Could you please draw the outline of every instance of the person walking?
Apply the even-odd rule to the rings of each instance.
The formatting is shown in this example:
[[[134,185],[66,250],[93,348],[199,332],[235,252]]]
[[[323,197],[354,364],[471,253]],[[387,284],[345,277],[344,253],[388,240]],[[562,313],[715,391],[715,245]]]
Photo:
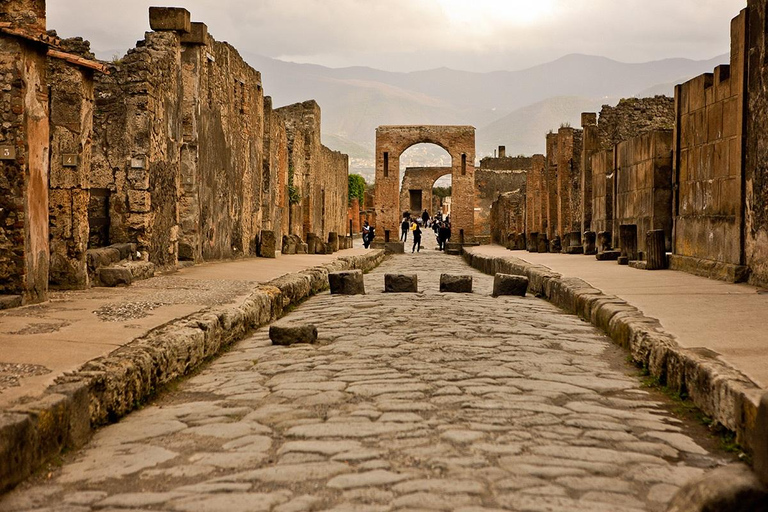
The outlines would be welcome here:
[[[439,250],[444,251],[447,241],[449,237],[449,231],[445,223],[441,223],[438,232],[438,240]]]
[[[413,240],[412,253],[415,251],[420,252],[421,243],[422,231],[418,223],[414,222],[413,227]]]
[[[430,216],[426,208],[424,210],[421,216],[423,222],[422,226],[426,229],[428,225],[429,219],[430,221]]]
[[[364,246],[364,248],[368,249],[371,242],[370,236],[371,234],[371,228],[367,220],[364,223],[362,230],[362,238]]]
[[[409,229],[410,224],[408,218],[403,218],[403,220],[401,224],[401,236],[400,240],[404,242],[407,242],[407,237]]]

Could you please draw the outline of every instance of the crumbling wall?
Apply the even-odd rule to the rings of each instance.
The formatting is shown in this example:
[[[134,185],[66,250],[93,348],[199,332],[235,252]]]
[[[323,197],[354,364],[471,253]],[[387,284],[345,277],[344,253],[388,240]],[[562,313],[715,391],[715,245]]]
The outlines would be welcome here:
[[[547,203],[546,199],[547,195],[546,186],[546,155],[537,154],[532,157],[531,162],[531,169],[526,175],[526,214],[525,231],[528,233],[546,233]]]
[[[637,248],[641,251],[646,251],[646,233],[650,230],[664,230],[667,248],[671,248],[672,226],[672,161],[673,131],[667,130],[651,132],[621,143],[617,147],[617,157],[615,207],[615,225],[630,224],[637,225]],[[618,240],[618,232],[613,234],[614,240]]]
[[[49,266],[48,194],[49,152],[49,115],[46,46],[21,37],[0,32],[0,125],[0,295],[20,295],[25,303],[41,302],[47,299]],[[45,0],[8,0],[3,3],[0,22],[7,22],[32,34],[45,34]]]
[[[580,195],[580,209],[581,233],[592,230],[592,223],[593,207],[592,202],[593,190],[592,192],[593,181],[592,156],[598,152],[600,144],[596,113],[583,113],[581,117],[583,148],[581,156],[580,169],[581,176],[579,185]]]
[[[491,242],[506,246],[509,234],[521,234],[525,233],[525,207],[526,195],[524,190],[516,190],[499,194],[497,198],[491,205],[489,217],[489,223]]]
[[[599,115],[598,127],[599,149],[608,150],[620,143],[651,131],[673,129],[675,125],[675,99],[664,96],[656,96],[647,98],[628,98],[620,100],[616,106],[603,105]]]
[[[520,166],[516,168],[492,170],[481,167],[475,171],[475,239],[481,243],[491,243],[491,207],[501,194],[517,191],[524,202],[518,205],[521,213],[524,213],[524,203],[527,175],[531,168],[531,158],[513,160],[505,158],[510,164]],[[483,162],[490,163],[485,158]]]
[[[742,218],[743,201],[742,196],[743,165],[742,150],[745,61],[746,13],[742,12],[731,24],[731,66],[719,66],[713,74],[704,74],[676,87],[675,101],[677,106],[676,161],[676,175],[678,190],[675,208],[675,231],[673,267],[698,272],[702,267],[701,260],[707,261],[719,268],[714,275],[735,280],[742,280],[743,251]]]
[[[321,165],[319,169],[319,180],[322,186],[321,193],[323,204],[320,230],[317,235],[323,236],[323,240],[328,240],[329,233],[336,233],[341,236],[347,231],[345,214],[348,202],[348,185],[349,165],[348,156],[337,151],[331,150],[325,146],[321,146]]]
[[[410,167],[405,170],[400,191],[400,211],[404,212],[409,210],[412,215],[420,217],[425,208],[432,217],[437,213],[433,204],[433,189],[436,181],[443,176],[450,175],[452,171],[452,167]],[[411,190],[421,191],[421,209],[411,209],[411,202],[410,198]]]
[[[591,159],[592,173],[592,218],[591,222],[592,230],[597,233],[604,232],[613,233],[614,229],[613,201],[614,193],[615,162],[614,149],[609,149],[594,154]]]
[[[559,139],[558,134],[550,132],[546,137],[546,160],[544,186],[545,190],[544,199],[546,203],[546,221],[543,227],[545,232],[550,240],[559,235],[558,220],[558,170],[559,154],[558,149]]]
[[[280,240],[285,235],[290,234],[290,217],[288,209],[288,173],[289,169],[288,158],[288,141],[285,126],[279,116],[273,110],[271,97],[266,96],[264,100],[264,158],[262,203],[263,213],[263,229],[275,231],[276,239]]]
[[[563,127],[558,130],[557,137],[557,177],[555,181],[557,189],[557,228],[556,232],[561,238],[565,235],[575,231],[580,231],[581,225],[581,200],[580,187],[581,175],[582,131],[569,127]]]
[[[50,285],[60,288],[81,289],[89,285],[86,258],[89,236],[88,206],[90,198],[91,146],[93,131],[93,103],[94,92],[93,71],[57,58],[49,58],[48,69],[50,93],[50,168],[49,185]],[[62,41],[62,50],[87,59],[93,59],[88,42],[77,38]]]
[[[748,96],[746,120],[745,191],[745,203],[747,207],[745,214],[745,261],[750,269],[750,282],[759,286],[768,287],[768,92],[768,53],[766,31],[768,20],[768,11],[765,2],[750,0],[748,4],[749,29],[748,48],[749,59],[748,64],[749,70],[746,87]]]

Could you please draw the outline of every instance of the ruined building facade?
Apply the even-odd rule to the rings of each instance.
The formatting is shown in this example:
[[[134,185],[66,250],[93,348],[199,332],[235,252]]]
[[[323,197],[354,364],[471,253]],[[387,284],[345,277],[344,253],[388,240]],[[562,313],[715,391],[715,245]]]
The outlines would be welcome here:
[[[130,259],[124,270],[135,275],[135,268],[173,268],[180,263],[258,255],[272,256],[281,249],[284,236],[294,235],[292,247],[309,249],[300,242],[310,237],[322,241],[319,252],[327,252],[326,241],[345,231],[348,163],[346,155],[329,150],[320,143],[320,107],[313,101],[275,109],[263,90],[260,73],[249,66],[231,45],[214,40],[203,23],[192,23],[188,10],[175,8],[150,8],[150,31],[122,60],[107,64],[97,62],[82,39],[61,40],[45,29],[45,0],[8,0],[0,21],[0,79],[5,92],[0,98],[3,123],[0,133],[0,291],[5,303],[45,301],[48,287],[85,288],[99,281],[99,267]]]

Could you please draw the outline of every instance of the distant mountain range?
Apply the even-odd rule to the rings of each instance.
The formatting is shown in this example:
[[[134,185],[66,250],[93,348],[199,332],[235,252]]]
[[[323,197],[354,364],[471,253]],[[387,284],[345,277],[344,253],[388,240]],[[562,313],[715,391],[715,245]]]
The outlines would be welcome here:
[[[599,110],[603,104],[616,104],[621,97],[673,94],[674,85],[728,62],[728,54],[705,61],[674,59],[635,64],[622,63],[602,57],[573,54],[545,64],[522,70],[475,73],[442,68],[408,73],[389,72],[363,67],[354,67],[335,69],[316,65],[290,63],[261,56],[244,54],[251,65],[261,71],[265,92],[273,97],[275,105],[279,106],[314,98],[321,105],[324,143],[332,148],[348,153],[357,167],[366,167],[374,152],[376,127],[380,125],[403,124],[470,124],[477,128],[478,158],[491,154],[497,145],[506,145],[508,154],[530,154],[544,151],[544,134],[566,122],[579,127],[581,112]]]

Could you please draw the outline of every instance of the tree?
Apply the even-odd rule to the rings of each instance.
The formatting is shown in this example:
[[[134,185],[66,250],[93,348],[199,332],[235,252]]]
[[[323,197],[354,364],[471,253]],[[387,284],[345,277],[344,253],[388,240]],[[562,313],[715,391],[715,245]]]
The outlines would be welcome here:
[[[348,203],[351,204],[354,198],[358,198],[360,206],[364,204],[366,185],[365,179],[360,174],[350,174],[348,177]]]

